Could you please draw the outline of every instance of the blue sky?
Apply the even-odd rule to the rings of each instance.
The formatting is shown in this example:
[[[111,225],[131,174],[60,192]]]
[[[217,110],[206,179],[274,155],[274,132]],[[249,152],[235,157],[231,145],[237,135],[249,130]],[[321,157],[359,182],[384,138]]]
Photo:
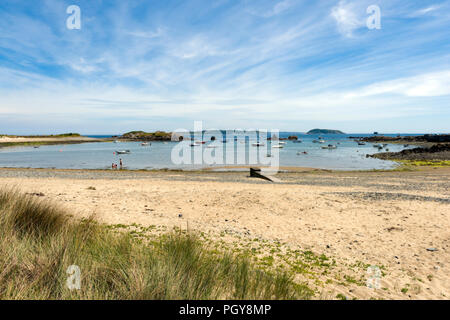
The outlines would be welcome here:
[[[286,131],[305,131],[317,127],[338,129],[348,132],[450,132],[450,1],[389,1],[225,0],[131,0],[127,1],[103,0],[42,0],[36,1],[0,0],[0,133],[39,133],[78,132],[89,134],[116,133],[137,129],[147,130],[184,128],[191,129],[194,121],[203,120],[205,128],[262,128]],[[81,30],[68,30],[66,8],[77,4],[81,10]],[[372,4],[381,8],[381,29],[367,29],[367,9]]]

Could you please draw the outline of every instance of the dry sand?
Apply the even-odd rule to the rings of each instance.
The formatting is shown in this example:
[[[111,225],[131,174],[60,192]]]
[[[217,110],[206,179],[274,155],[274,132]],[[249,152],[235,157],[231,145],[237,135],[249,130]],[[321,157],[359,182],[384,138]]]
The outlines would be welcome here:
[[[95,212],[96,219],[109,224],[135,224],[187,228],[208,233],[213,239],[220,240],[225,233],[227,241],[248,242],[258,239],[272,243],[280,243],[287,248],[312,251],[335,260],[337,267],[332,275],[316,274],[316,278],[298,274],[298,279],[313,284],[319,292],[316,298],[334,298],[340,293],[349,298],[416,299],[448,299],[450,295],[450,200],[449,196],[450,172],[448,168],[409,172],[316,172],[282,173],[277,176],[283,183],[273,184],[262,180],[246,178],[247,173],[191,172],[127,172],[13,169],[0,169],[0,185],[18,186],[25,192],[40,193],[70,209],[77,216],[88,216]],[[381,266],[383,272],[380,289],[370,289],[365,286],[367,265]],[[359,284],[341,275],[348,271],[359,280]]]

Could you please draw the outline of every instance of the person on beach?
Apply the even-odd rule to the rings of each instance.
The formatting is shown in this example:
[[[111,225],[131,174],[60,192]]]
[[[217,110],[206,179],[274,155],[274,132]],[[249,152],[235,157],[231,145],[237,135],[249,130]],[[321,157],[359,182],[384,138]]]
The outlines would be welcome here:
[[[120,168],[122,171],[123,167],[122,158],[121,160],[120,158]]]

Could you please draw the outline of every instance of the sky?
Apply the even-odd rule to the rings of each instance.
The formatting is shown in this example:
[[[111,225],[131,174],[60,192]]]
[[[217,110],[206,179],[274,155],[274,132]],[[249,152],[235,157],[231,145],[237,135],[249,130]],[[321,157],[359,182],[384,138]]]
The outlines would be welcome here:
[[[450,133],[450,1],[430,0],[415,1],[379,0],[336,1],[284,0],[114,0],[0,0],[0,134],[43,134],[69,132],[88,134],[113,134],[136,130],[161,130],[192,129],[195,121],[203,121],[203,129],[277,129],[281,131],[307,131],[314,128],[338,129],[350,133],[380,132],[389,133]],[[71,21],[72,11],[66,11],[73,4],[80,8],[80,29],[69,29],[66,22]],[[368,28],[367,24],[374,12],[367,9],[376,5],[380,10],[380,28]]]

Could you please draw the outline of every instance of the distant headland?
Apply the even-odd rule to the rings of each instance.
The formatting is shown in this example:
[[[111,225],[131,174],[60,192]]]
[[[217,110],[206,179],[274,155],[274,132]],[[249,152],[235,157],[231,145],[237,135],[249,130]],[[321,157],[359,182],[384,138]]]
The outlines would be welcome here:
[[[345,134],[345,133],[339,130],[325,129],[313,129],[309,131],[308,130],[307,134]]]

